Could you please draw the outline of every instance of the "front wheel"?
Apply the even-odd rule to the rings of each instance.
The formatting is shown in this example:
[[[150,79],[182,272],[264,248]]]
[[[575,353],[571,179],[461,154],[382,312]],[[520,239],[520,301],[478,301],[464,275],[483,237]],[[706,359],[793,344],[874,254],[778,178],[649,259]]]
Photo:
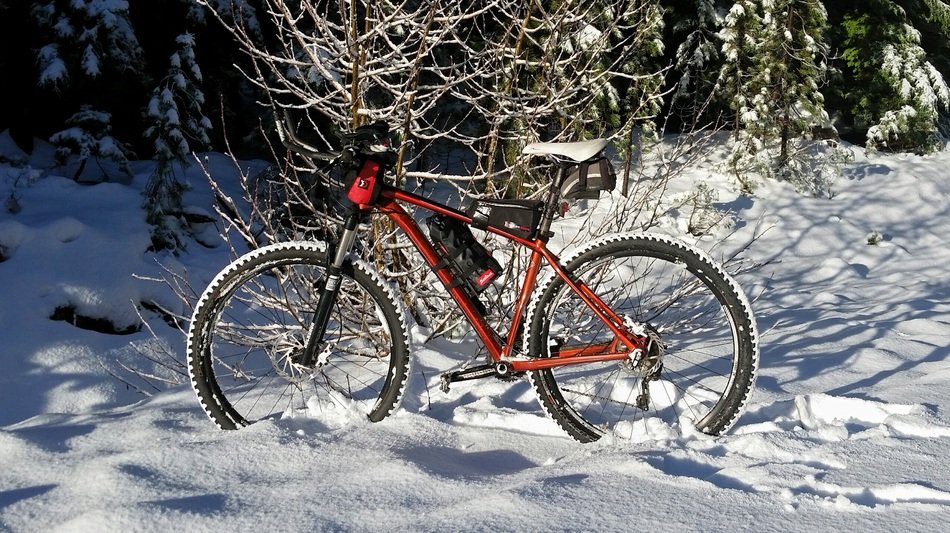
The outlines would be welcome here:
[[[319,297],[319,289],[328,264],[324,247],[311,242],[289,242],[266,246],[242,256],[219,273],[198,301],[187,338],[188,367],[196,393],[207,414],[221,429],[234,429],[265,418],[350,411],[354,409],[376,422],[388,415],[396,407],[408,375],[408,349],[404,318],[392,292],[383,284],[376,273],[362,263],[345,261],[340,291],[331,310],[325,334],[314,363],[305,367],[299,363]]]
[[[531,373],[542,406],[566,432],[579,441],[590,442],[608,433],[639,441],[685,425],[716,436],[733,426],[752,392],[758,361],[758,340],[751,308],[735,281],[705,254],[673,239],[650,235],[621,235],[604,237],[589,244],[565,261],[567,272],[593,290],[631,328],[648,338],[648,347],[622,361],[563,366]],[[550,357],[593,350],[598,346],[616,345],[614,335],[557,275],[541,291],[532,316],[528,348],[532,357]]]

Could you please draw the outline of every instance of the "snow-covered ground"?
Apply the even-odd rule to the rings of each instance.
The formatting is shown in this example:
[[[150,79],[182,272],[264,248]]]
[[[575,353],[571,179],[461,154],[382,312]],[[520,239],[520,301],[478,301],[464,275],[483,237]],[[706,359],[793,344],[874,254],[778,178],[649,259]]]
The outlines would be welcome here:
[[[167,270],[184,274],[200,289],[229,259],[226,247],[205,248],[194,243],[179,258],[148,253],[148,230],[138,205],[149,165],[138,166],[132,184],[79,185],[66,178],[0,164],[0,299],[0,531],[184,530],[195,531],[419,530],[756,531],[941,531],[950,518],[950,183],[950,151],[931,156],[864,156],[860,152],[836,182],[834,199],[809,199],[782,183],[764,183],[751,199],[720,190],[721,206],[734,210],[735,230],[724,250],[754,240],[745,256],[766,265],[738,277],[755,304],[763,346],[758,386],[749,410],[730,434],[717,438],[665,434],[650,442],[574,443],[543,415],[529,384],[486,381],[456,384],[448,395],[435,387],[439,373],[459,363],[467,349],[442,340],[414,348],[414,367],[404,407],[379,425],[353,417],[334,424],[301,418],[261,423],[237,432],[221,432],[206,418],[188,384],[145,398],[109,375],[156,346],[147,329],[128,335],[108,335],[74,327],[68,320],[51,320],[57,309],[110,318],[117,326],[138,327],[132,301],[180,305],[163,284],[151,280]],[[201,172],[191,169],[188,204],[210,211],[210,195]],[[182,338],[151,311],[142,314],[178,357],[183,358]],[[724,185],[711,157],[707,167],[683,175]],[[208,156],[215,172],[233,172],[222,156]]]

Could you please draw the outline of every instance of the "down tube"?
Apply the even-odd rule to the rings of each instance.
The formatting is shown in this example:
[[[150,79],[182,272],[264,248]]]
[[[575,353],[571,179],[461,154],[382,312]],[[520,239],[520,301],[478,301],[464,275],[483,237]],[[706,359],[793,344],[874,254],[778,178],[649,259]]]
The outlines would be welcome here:
[[[425,237],[420,227],[410,215],[398,204],[390,198],[385,197],[380,199],[378,206],[379,212],[387,216],[407,235],[426,262],[434,271],[439,280],[446,288],[483,342],[493,361],[497,361],[501,359],[503,349],[499,335],[489,326],[468,295],[458,286],[453,286],[455,279],[451,272],[446,267],[435,269],[441,258]]]

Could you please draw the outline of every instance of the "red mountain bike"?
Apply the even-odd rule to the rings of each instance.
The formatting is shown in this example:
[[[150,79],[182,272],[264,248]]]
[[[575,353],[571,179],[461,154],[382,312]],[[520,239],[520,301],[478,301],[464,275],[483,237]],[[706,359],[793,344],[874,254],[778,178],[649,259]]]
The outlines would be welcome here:
[[[524,152],[553,159],[559,167],[544,201],[477,201],[464,212],[392,186],[385,181],[394,152],[386,146],[387,128],[373,124],[344,135],[344,152],[332,155],[338,164],[347,165],[346,194],[350,202],[342,232],[336,242],[283,242],[262,247],[235,260],[216,276],[197,302],[187,339],[188,367],[200,402],[211,419],[222,429],[236,429],[263,418],[316,411],[330,404],[362,410],[371,421],[380,421],[396,409],[408,378],[410,364],[408,323],[399,300],[373,267],[350,254],[362,223],[372,211],[386,216],[407,236],[469,322],[488,353],[489,362],[442,375],[443,389],[454,382],[487,377],[530,378],[546,411],[573,438],[587,443],[609,433],[630,437],[659,423],[718,435],[733,426],[751,394],[758,362],[758,339],[751,307],[736,282],[704,253],[663,235],[615,234],[596,239],[561,259],[547,247],[561,200],[613,188],[602,152],[607,141],[529,144]],[[501,267],[472,235],[472,226],[529,249],[530,260],[515,292],[510,324],[505,332],[490,325],[478,295],[496,279]],[[288,132],[286,141],[296,152],[312,157],[326,158]],[[428,214],[428,234],[404,206]]]

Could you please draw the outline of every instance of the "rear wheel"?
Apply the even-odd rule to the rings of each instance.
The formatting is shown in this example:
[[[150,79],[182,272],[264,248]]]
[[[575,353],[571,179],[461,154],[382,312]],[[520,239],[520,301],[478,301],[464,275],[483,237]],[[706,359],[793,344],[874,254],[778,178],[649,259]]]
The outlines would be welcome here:
[[[234,429],[262,419],[282,416],[311,415],[355,409],[377,422],[392,412],[398,402],[408,375],[407,335],[404,320],[394,296],[373,271],[361,263],[345,262],[340,292],[332,310],[322,344],[313,364],[305,368],[298,363],[319,297],[318,290],[327,262],[323,246],[308,242],[288,242],[263,247],[240,258],[220,272],[198,301],[187,338],[188,366],[194,388],[207,414],[222,429]]]
[[[618,235],[596,240],[565,263],[573,278],[586,284],[634,330],[649,338],[648,348],[624,361],[565,366],[531,373],[541,404],[561,427],[576,439],[587,443],[609,433],[629,439],[644,439],[670,428],[690,427],[715,436],[729,429],[736,421],[751,394],[758,362],[758,342],[752,310],[735,281],[705,254],[673,239],[649,235]],[[611,345],[615,336],[559,277],[553,277],[536,302],[530,329],[529,353],[535,357],[551,357],[586,347]]]

